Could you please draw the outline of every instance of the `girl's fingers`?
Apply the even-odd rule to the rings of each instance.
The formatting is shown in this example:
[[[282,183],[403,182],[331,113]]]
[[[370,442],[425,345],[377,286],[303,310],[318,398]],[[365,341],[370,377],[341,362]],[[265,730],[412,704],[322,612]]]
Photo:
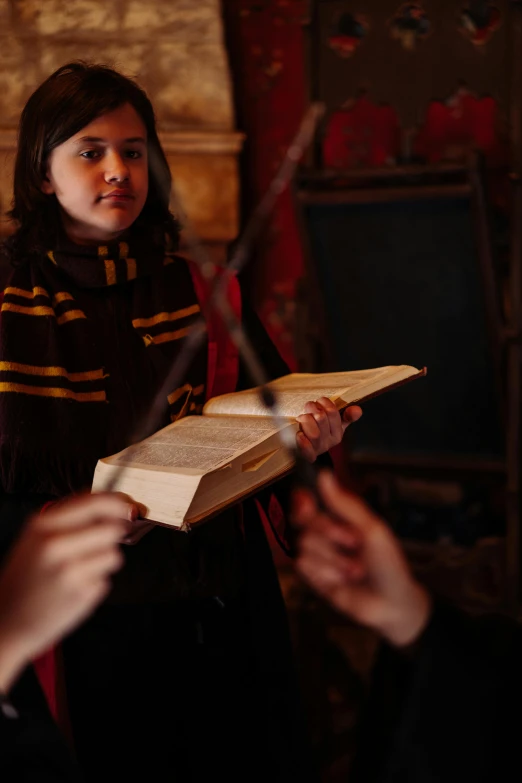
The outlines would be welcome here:
[[[311,415],[316,423],[319,429],[321,439],[329,439],[331,436],[330,423],[328,415],[323,406],[318,403],[313,401],[308,401],[305,406],[305,413]]]
[[[321,397],[317,400],[316,404],[322,408],[327,418],[330,436],[334,444],[338,443],[342,440],[343,432],[342,420],[340,414],[335,405],[331,400],[326,397]]]
[[[299,431],[296,436],[297,444],[303,455],[309,462],[313,463],[316,458],[316,451],[313,445],[303,432]]]
[[[308,438],[314,447],[319,446],[321,439],[321,430],[319,424],[311,413],[305,413],[300,416],[297,419],[300,425],[302,433]]]
[[[344,410],[342,417],[342,427],[344,432],[349,425],[359,420],[363,414],[362,409],[358,406],[350,406]]]

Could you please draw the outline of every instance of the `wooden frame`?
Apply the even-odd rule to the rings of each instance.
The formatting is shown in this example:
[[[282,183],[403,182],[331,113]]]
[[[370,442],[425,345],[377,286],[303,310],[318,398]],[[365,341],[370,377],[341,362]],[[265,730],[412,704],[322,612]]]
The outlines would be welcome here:
[[[304,221],[303,208],[309,204],[367,204],[373,201],[390,202],[461,196],[470,199],[488,335],[495,378],[495,392],[505,435],[505,459],[442,457],[435,455],[412,459],[400,454],[374,452],[350,455],[350,459],[356,469],[370,469],[412,475],[432,474],[439,478],[451,476],[493,475],[505,478],[507,489],[506,512],[507,523],[506,544],[506,562],[508,593],[506,597],[506,610],[516,615],[519,605],[519,558],[518,554],[520,514],[519,478],[520,472],[520,450],[516,444],[520,442],[520,407],[522,384],[520,343],[510,339],[510,335],[522,333],[522,306],[512,313],[520,319],[520,329],[506,323],[501,313],[499,289],[491,246],[489,209],[483,182],[480,159],[473,157],[467,166],[418,167],[370,171],[328,171],[301,169],[294,183],[294,197],[312,295],[311,305],[311,319],[316,326],[317,352],[322,358],[321,370],[333,365],[319,284]],[[507,353],[516,353],[516,359],[511,359],[511,372],[503,371]],[[522,216],[522,189],[520,212]]]
[[[301,209],[308,199],[321,198],[325,204],[349,199],[352,203],[366,203],[375,198],[393,200],[409,194],[421,199],[434,194],[433,188],[447,188],[448,193],[458,194],[460,188],[470,188],[475,221],[478,250],[496,384],[496,393],[504,424],[505,438],[505,460],[471,464],[462,460],[440,463],[432,458],[407,470],[464,473],[482,471],[506,476],[506,565],[508,590],[506,605],[511,614],[520,616],[522,603],[520,564],[522,553],[521,523],[522,379],[522,22],[522,0],[511,0],[502,4],[505,17],[503,37],[492,45],[493,60],[499,65],[499,54],[509,47],[508,74],[496,81],[496,95],[509,117],[512,183],[509,276],[509,313],[506,320],[502,315],[489,234],[488,206],[480,164],[477,160],[466,170],[458,164],[442,164],[435,166],[403,165],[371,170],[329,170],[322,168],[321,128],[307,159],[310,167],[301,169],[294,193],[310,284],[311,318],[314,328],[309,337],[315,342],[310,353],[319,355],[326,366],[329,362],[329,351],[325,340],[326,328],[316,271],[311,261]],[[322,101],[319,61],[321,56],[320,6],[328,4],[328,0],[310,0],[307,30],[307,62],[310,101]],[[374,454],[372,464],[391,469],[407,469],[402,457],[390,461],[390,455]],[[480,80],[487,76],[482,63],[475,59],[470,74],[477,75],[475,87],[479,93],[491,92]],[[372,78],[365,70],[369,61],[364,57],[357,59],[358,67],[353,72],[359,78]],[[390,99],[391,91],[389,96],[377,95],[376,100]],[[360,456],[360,465],[364,464],[365,458]]]

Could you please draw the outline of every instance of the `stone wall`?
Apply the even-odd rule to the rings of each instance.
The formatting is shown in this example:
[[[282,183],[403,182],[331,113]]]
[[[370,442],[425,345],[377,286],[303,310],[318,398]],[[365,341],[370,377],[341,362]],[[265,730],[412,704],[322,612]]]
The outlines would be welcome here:
[[[0,212],[4,214],[11,200],[11,173],[16,140],[16,127],[21,109],[34,88],[59,66],[73,59],[84,59],[109,64],[136,78],[149,94],[157,113],[161,137],[187,214],[205,239],[220,246],[235,238],[238,226],[238,182],[237,157],[241,148],[242,136],[235,132],[231,84],[224,41],[219,0],[0,0]],[[2,221],[3,232],[9,229]]]

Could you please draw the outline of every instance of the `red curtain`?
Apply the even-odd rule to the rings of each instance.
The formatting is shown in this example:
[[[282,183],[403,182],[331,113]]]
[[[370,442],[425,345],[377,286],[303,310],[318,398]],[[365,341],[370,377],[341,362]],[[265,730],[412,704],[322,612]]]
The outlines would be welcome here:
[[[303,35],[303,26],[307,3],[303,0],[224,0],[223,5],[229,54],[234,85],[238,126],[247,136],[243,158],[243,210],[245,218],[266,191],[299,125],[307,105]],[[302,252],[290,194],[286,192],[280,196],[270,221],[259,240],[250,281],[258,310],[272,338],[291,368],[295,369],[292,331],[296,280],[303,274]]]

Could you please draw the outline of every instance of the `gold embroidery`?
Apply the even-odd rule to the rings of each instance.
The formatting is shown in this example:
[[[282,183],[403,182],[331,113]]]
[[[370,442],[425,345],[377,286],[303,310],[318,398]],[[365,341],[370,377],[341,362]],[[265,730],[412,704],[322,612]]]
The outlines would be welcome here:
[[[57,263],[54,256],[54,252],[51,250],[47,252],[47,256],[56,267]]]
[[[29,299],[33,298],[37,296],[42,296],[50,298],[49,294],[44,288],[40,287],[35,287],[31,290],[24,290],[19,288],[13,287],[6,287],[4,291],[5,296],[12,295],[21,297]]]
[[[200,308],[198,304],[193,305],[170,313],[166,312],[161,312],[154,316],[148,318],[136,319],[132,321],[134,328],[146,328],[162,322],[178,320],[200,312]]]
[[[36,376],[51,377],[62,376],[73,382],[91,381],[100,380],[105,377],[103,369],[74,373],[69,373],[65,368],[57,366],[40,366],[30,365],[13,362],[0,361],[0,372],[17,372]]]
[[[74,392],[68,389],[57,387],[40,387],[23,384],[0,382],[0,392],[9,392],[26,394],[36,396],[54,397],[71,399],[80,402],[106,402],[106,395],[104,391],[90,392]]]
[[[193,389],[193,394],[194,396],[198,396],[203,393],[205,388],[204,384],[201,384]]]
[[[120,242],[119,245],[119,252],[120,258],[124,259],[128,259],[129,248],[128,244],[125,242]]]

